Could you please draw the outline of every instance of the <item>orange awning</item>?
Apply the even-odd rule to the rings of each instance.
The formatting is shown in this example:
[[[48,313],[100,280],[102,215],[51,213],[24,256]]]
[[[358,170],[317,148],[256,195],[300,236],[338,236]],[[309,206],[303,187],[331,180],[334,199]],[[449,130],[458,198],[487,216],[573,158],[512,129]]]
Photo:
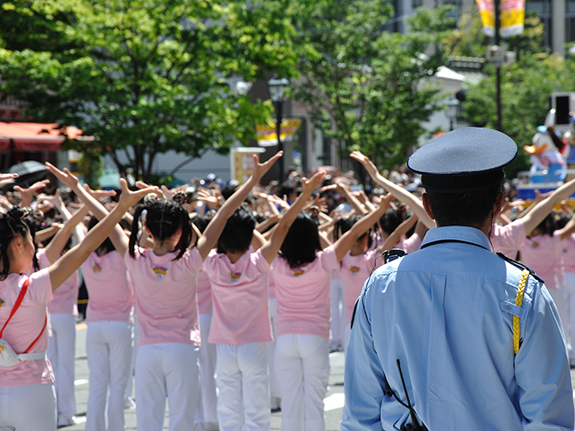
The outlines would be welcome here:
[[[62,130],[57,128],[59,127],[57,123],[40,123],[18,122],[0,122],[0,150],[10,150],[10,141],[12,140],[14,144],[14,150],[21,151],[56,151],[61,150],[60,145],[65,139],[61,131],[65,131],[69,138],[73,139],[80,137],[82,131],[75,127],[66,127]]]

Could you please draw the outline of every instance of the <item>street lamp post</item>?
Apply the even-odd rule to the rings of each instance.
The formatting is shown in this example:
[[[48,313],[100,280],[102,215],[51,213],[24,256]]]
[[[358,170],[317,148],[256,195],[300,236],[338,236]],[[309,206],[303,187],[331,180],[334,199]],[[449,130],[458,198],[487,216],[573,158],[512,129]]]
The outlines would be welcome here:
[[[452,96],[446,101],[447,111],[447,115],[450,121],[450,131],[454,131],[454,123],[456,119],[459,105],[459,101],[453,96]]]
[[[284,78],[279,78],[275,73],[273,78],[269,80],[267,84],[270,97],[274,106],[276,114],[276,128],[278,151],[283,151],[283,144],[281,140],[281,128],[284,94],[284,89],[289,85],[289,81]],[[283,157],[278,160],[278,180],[280,184],[284,181],[284,159]]]

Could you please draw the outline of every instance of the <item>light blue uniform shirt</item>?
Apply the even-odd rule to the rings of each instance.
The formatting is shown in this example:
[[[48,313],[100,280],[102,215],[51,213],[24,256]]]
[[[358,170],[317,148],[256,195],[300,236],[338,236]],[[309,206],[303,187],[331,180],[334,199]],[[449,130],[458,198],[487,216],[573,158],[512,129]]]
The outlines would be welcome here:
[[[427,233],[420,250],[379,268],[367,282],[359,299],[347,352],[345,372],[345,412],[341,430],[399,430],[400,426],[410,423],[409,411],[384,393],[384,371],[390,386],[402,401],[406,402],[396,360],[400,361],[410,400],[419,418],[430,431],[463,430],[574,430],[573,396],[568,358],[558,313],[546,288],[533,275],[528,278],[522,307],[514,306],[521,270],[492,253],[487,237],[479,229],[457,226],[436,228]],[[520,315],[521,348],[515,357],[513,350],[512,314]]]

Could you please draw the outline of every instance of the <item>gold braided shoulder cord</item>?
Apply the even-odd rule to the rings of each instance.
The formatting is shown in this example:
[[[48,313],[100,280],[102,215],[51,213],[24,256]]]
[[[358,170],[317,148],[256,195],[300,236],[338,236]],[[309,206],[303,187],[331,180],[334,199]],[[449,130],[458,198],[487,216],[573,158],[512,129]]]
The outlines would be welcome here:
[[[529,270],[524,270],[521,275],[520,281],[518,286],[517,295],[515,301],[515,306],[521,307],[523,302],[524,293],[526,285],[527,280],[529,275]],[[520,323],[519,316],[514,315],[512,319],[513,319],[513,335],[514,353],[517,354],[519,349],[520,341]]]

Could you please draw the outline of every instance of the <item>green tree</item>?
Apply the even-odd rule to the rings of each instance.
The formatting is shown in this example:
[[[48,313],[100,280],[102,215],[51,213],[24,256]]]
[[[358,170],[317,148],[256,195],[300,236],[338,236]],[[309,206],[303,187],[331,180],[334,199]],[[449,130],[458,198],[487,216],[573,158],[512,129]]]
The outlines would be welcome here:
[[[530,14],[526,18],[524,32],[520,35],[502,39],[516,55],[516,61],[512,64],[501,68],[502,129],[518,144],[518,156],[506,170],[508,176],[513,177],[519,171],[529,169],[530,164],[528,155],[523,149],[523,145],[529,145],[537,127],[543,124],[549,108],[548,99],[551,93],[558,91],[569,91],[573,88],[572,79],[575,69],[575,62],[570,58],[564,59],[557,55],[548,53],[547,48],[542,46],[544,26],[538,17]],[[466,99],[463,103],[463,117],[475,126],[496,128],[497,118],[495,98],[496,88],[495,68],[489,62],[484,68],[485,78],[475,85],[469,86],[466,91]],[[481,23],[479,13],[475,11],[462,17],[458,25],[459,29],[465,28],[467,31],[456,30],[444,40],[445,48],[453,55],[483,55],[487,46],[492,40],[481,35]]]
[[[171,0],[160,2],[149,0],[47,0],[42,2],[2,1],[2,22],[13,22],[22,27],[33,25],[40,34],[29,35],[30,39],[0,30],[5,48],[0,50],[1,93],[14,95],[25,102],[25,114],[39,121],[53,121],[82,128],[85,135],[94,136],[94,141],[68,141],[68,147],[83,151],[100,151],[101,155],[110,154],[121,171],[126,168],[120,161],[120,152],[125,151],[136,175],[148,180],[156,155],[173,150],[195,158],[211,148],[224,154],[235,139],[245,144],[255,136],[254,123],[265,121],[271,114],[271,104],[250,101],[249,95],[236,91],[229,82],[239,79],[250,81],[265,77],[268,71],[275,70],[284,75],[291,75],[296,60],[290,42],[293,29],[279,2],[260,0],[240,0],[232,2],[200,0]],[[36,38],[45,42],[36,45]]]
[[[353,150],[361,150],[382,168],[390,168],[405,162],[407,149],[415,144],[424,131],[421,125],[436,108],[438,97],[436,88],[425,84],[425,79],[432,75],[445,60],[442,50],[435,49],[453,23],[447,16],[449,9],[445,7],[421,8],[406,21],[410,31],[405,34],[388,32],[384,26],[393,14],[391,2],[378,0],[320,0],[307,4],[299,4],[299,10],[294,10],[295,42],[300,60],[297,65],[301,78],[294,84],[293,97],[311,106],[312,120],[340,151],[340,156],[345,157]]]

